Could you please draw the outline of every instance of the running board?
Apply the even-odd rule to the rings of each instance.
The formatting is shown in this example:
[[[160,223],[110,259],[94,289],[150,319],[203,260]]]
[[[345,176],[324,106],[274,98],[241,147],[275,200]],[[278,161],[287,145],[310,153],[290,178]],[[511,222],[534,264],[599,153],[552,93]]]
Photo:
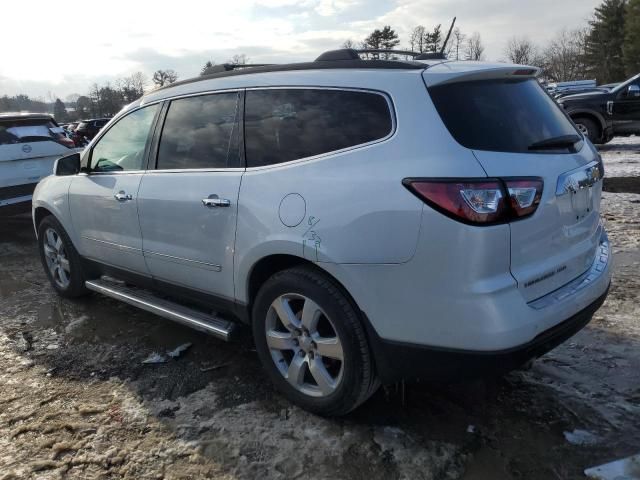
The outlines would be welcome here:
[[[156,296],[149,291],[128,287],[123,284],[103,278],[84,282],[86,288],[160,316],[215,336],[225,341],[229,341],[235,326],[233,322],[211,315],[206,314],[190,308]]]

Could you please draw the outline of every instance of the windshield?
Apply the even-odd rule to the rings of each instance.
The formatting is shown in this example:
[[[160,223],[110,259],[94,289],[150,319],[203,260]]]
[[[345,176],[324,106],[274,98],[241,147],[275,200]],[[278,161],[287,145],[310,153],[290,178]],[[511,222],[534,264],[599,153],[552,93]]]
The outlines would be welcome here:
[[[626,81],[619,84],[611,89],[611,93],[616,93],[625,88],[630,84],[639,79],[640,79],[640,74],[634,76]]]
[[[429,88],[429,92],[440,115],[448,130],[459,143],[470,149],[507,152],[531,153],[530,147],[552,139],[574,137],[578,132],[556,103],[544,91],[536,79],[492,80],[452,83]]]

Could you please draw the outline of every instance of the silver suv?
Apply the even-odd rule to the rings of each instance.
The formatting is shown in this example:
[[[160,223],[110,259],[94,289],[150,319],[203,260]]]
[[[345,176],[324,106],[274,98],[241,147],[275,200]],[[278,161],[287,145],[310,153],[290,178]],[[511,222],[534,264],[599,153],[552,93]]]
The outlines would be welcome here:
[[[32,210],[43,264],[54,288],[66,298],[96,291],[227,340],[239,324],[251,325],[258,354],[271,380],[290,400],[318,414],[339,415],[356,408],[382,384],[412,378],[448,380],[506,371],[550,350],[587,324],[607,294],[610,281],[611,250],[599,216],[603,169],[599,154],[537,83],[537,69],[515,65],[449,61],[416,57],[414,61],[362,60],[354,50],[330,51],[311,63],[223,71],[156,90],[125,108],[100,133],[83,153],[57,161],[56,174],[37,185]]]

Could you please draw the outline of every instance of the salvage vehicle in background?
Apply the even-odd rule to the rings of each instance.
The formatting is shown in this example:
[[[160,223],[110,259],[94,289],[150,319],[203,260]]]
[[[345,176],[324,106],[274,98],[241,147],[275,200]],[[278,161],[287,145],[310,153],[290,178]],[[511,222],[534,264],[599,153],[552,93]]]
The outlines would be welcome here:
[[[606,143],[616,136],[640,135],[640,74],[633,77],[609,90],[601,90],[565,96],[557,100],[559,105],[563,107],[581,132],[596,144]]]
[[[606,297],[610,282],[611,260],[609,242],[599,216],[603,169],[600,157],[538,83],[536,68],[516,65],[450,61],[416,53],[413,61],[362,59],[356,50],[345,49],[325,53],[313,62],[222,71],[155,90],[128,106],[103,129],[84,152],[58,160],[55,175],[39,183],[33,198],[33,218],[43,267],[53,288],[62,296],[75,297],[94,291],[228,340],[241,323],[249,325],[265,372],[288,399],[313,412],[326,415],[343,415],[364,402],[382,384],[404,379],[457,380],[508,371],[552,349],[585,326]]]
[[[38,181],[47,176],[52,174],[55,160],[69,153],[69,149],[75,148],[75,144],[56,123],[52,116],[47,114],[9,113],[0,113],[0,214],[4,215],[29,211],[31,206],[31,195]]]
[[[82,120],[77,126],[74,130],[74,134],[80,137],[84,137],[88,140],[93,139],[98,132],[107,124],[110,119],[108,118],[100,118],[96,119]]]

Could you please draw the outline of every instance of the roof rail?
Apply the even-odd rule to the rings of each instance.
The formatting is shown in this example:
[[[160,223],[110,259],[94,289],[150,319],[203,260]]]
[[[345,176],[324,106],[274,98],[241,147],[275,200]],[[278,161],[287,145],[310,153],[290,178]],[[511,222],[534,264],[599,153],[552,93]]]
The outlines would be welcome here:
[[[414,57],[414,60],[446,60],[447,58],[444,52],[426,52],[418,55]]]
[[[333,50],[325,52],[315,59],[316,62],[321,61],[356,60],[361,60],[360,54],[375,54],[398,55],[411,56],[415,60],[445,60],[446,58],[443,52],[428,52],[424,53],[404,50],[374,49],[355,49],[347,48],[345,49]]]
[[[217,73],[235,70],[237,69],[258,67],[270,66],[274,64],[235,64],[225,63],[223,64],[215,65],[207,70],[207,73]]]

